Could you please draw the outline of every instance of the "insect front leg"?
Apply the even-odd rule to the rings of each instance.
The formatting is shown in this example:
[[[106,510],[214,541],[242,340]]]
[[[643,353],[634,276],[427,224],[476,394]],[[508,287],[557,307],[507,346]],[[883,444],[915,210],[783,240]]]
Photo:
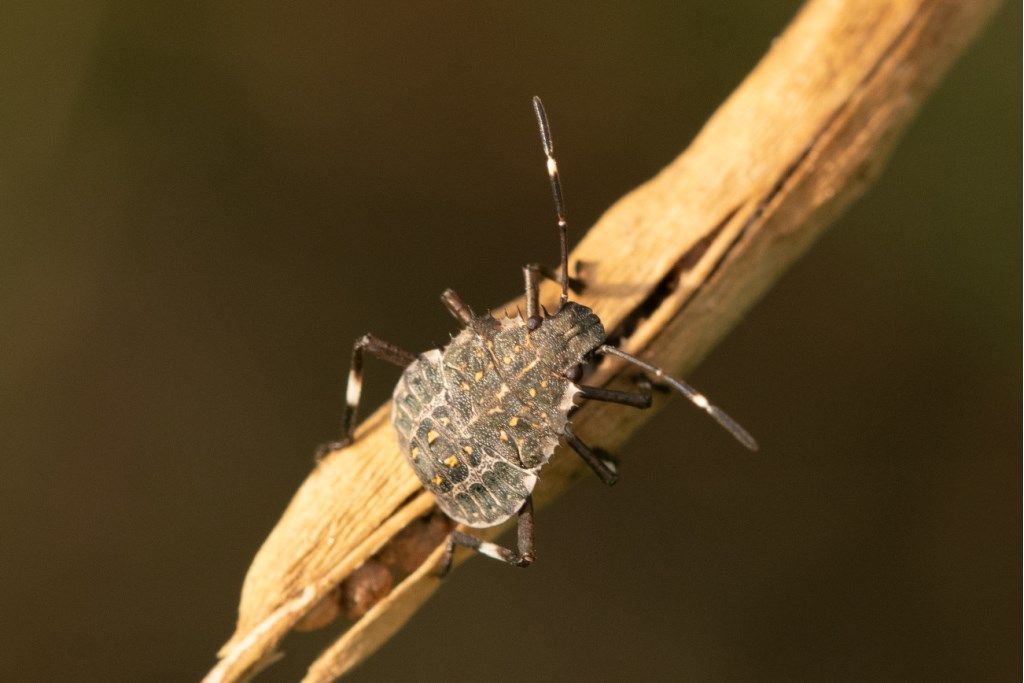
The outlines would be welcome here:
[[[652,385],[649,379],[641,375],[635,379],[639,391],[635,392],[620,391],[582,385],[578,386],[579,391],[578,396],[584,399],[615,403],[643,409],[650,408],[652,401]]]
[[[540,327],[542,320],[539,314],[539,287],[540,267],[536,264],[531,264],[523,267],[526,305],[526,317],[528,329],[532,331]]]
[[[473,312],[461,297],[452,289],[448,287],[441,295],[441,300],[447,309],[461,324],[465,326],[469,324],[474,316]]]
[[[539,304],[539,288],[541,279],[546,278],[555,282],[560,282],[559,275],[549,267],[535,263],[523,266],[526,307],[526,318],[530,330],[536,330],[542,323]],[[569,290],[578,295],[584,290],[584,281],[570,276],[567,281],[567,286]]]
[[[533,272],[533,276],[538,285],[541,278],[547,279],[560,284],[560,276],[559,272],[545,265],[537,263],[531,263],[524,267],[524,272],[528,270]],[[568,276],[567,281],[567,289],[574,294],[579,295],[585,290],[586,284],[584,280],[579,277]],[[529,284],[527,284],[527,294],[529,297]]]
[[[346,389],[346,403],[341,422],[341,440],[320,445],[315,452],[318,461],[329,452],[349,445],[353,439],[362,387],[363,365],[363,356],[365,352],[403,368],[415,361],[416,355],[378,338],[371,334],[367,334],[354,342]]]
[[[456,530],[450,535],[445,553],[440,562],[437,575],[443,578],[450,571],[455,547],[460,546],[470,548],[483,555],[523,568],[530,566],[534,560],[534,525],[532,496],[529,496],[517,514],[517,550],[513,551],[497,544],[484,541],[474,536]]]
[[[574,269],[578,276],[570,275],[567,279],[567,284],[568,290],[574,294],[579,295],[583,293],[586,288],[586,282],[579,276],[581,263],[577,262]],[[539,274],[546,279],[547,279],[559,284],[560,278],[559,272],[543,264],[531,264],[531,266],[536,268]]]

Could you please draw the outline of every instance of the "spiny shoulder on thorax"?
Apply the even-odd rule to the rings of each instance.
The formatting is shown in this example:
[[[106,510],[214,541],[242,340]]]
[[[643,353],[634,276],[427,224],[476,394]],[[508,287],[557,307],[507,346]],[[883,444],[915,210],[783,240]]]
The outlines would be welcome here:
[[[460,377],[455,384],[458,389],[475,393],[477,401],[487,401],[491,395],[500,399],[510,393],[524,403],[533,403],[535,399],[543,400],[544,389],[554,388],[559,398],[565,387],[565,380],[554,372],[550,364],[545,362],[545,350],[534,343],[525,321],[518,314],[498,319],[488,318],[476,321],[457,335],[445,349],[443,364]]]

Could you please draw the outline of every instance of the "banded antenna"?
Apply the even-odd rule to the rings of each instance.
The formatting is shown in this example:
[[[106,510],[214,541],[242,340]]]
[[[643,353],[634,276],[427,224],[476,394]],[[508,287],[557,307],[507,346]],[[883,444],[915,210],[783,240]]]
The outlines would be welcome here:
[[[736,438],[739,442],[752,451],[758,451],[759,447],[755,439],[738,423],[721,409],[710,403],[706,397],[688,384],[666,374],[663,370],[643,361],[636,357],[613,346],[604,345],[598,348],[598,352],[617,356],[653,375],[665,382],[699,408],[703,410]]]
[[[546,164],[556,211],[560,243],[560,271],[558,275],[558,281],[561,288],[560,307],[565,304],[568,299],[568,247],[567,224],[564,200],[557,163],[554,154],[553,140],[550,127],[541,98],[535,95],[532,101],[540,132],[544,152],[546,156]]]

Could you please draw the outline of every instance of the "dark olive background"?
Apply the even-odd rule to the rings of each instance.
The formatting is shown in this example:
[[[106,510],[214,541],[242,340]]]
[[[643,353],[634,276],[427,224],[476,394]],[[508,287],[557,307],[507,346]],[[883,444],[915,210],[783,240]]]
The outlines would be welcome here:
[[[518,293],[520,264],[557,255],[552,212],[528,97],[542,93],[553,120],[576,235],[614,200],[670,161],[759,58],[795,11],[795,2],[535,4],[395,3],[374,7],[343,3],[5,3],[0,15],[0,300],[1,674],[9,680],[195,680],[232,630],[240,584],[248,563],[311,466],[312,446],[335,435],[350,341],[367,329],[414,350],[437,345],[453,328],[436,295],[451,285],[482,309]],[[1008,681],[1021,676],[1021,337],[1020,8],[1010,2],[928,102],[876,186],[840,220],[690,378],[758,435],[764,452],[752,457],[679,400],[670,405],[625,448],[622,481],[611,491],[589,478],[538,517],[538,563],[526,573],[481,560],[466,565],[353,680],[571,680],[916,678]],[[294,680],[332,632],[289,640],[288,655],[264,680]],[[366,379],[370,406],[385,399],[398,373],[373,363]]]

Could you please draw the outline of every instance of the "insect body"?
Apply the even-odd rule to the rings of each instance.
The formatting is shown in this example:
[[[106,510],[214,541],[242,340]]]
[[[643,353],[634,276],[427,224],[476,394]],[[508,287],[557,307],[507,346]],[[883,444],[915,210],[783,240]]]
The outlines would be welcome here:
[[[455,292],[448,290],[441,297],[448,310],[466,327],[443,349],[435,349],[416,355],[367,334],[354,344],[342,424],[343,441],[324,446],[329,450],[351,442],[361,389],[363,353],[367,352],[405,368],[392,396],[391,421],[408,461],[424,486],[433,493],[443,513],[469,527],[491,527],[518,515],[518,548],[513,551],[457,530],[450,535],[448,553],[440,571],[446,572],[454,545],[463,545],[511,564],[526,566],[533,561],[533,523],[532,492],[541,470],[563,438],[606,484],[618,479],[615,463],[607,454],[587,446],[571,430],[570,417],[578,399],[608,401],[645,409],[651,403],[649,380],[639,379],[636,393],[580,385],[583,364],[599,354],[617,356],[677,390],[718,421],[746,446],[756,450],[756,444],[746,431],[694,389],[641,360],[607,343],[604,327],[594,311],[569,299],[567,227],[561,185],[548,122],[539,98],[533,100],[540,131],[557,214],[561,249],[561,267],[557,274],[537,265],[525,266],[526,313],[497,319],[489,315],[476,316]],[[560,308],[549,316],[537,303],[540,277],[556,279],[561,286]]]
[[[454,520],[475,527],[493,526],[516,514],[532,491],[540,469],[552,455],[568,423],[568,416],[579,388],[565,376],[605,339],[600,321],[588,308],[569,302],[532,332],[523,318],[517,316],[496,320],[489,315],[476,318],[442,351],[433,350],[422,355],[406,369],[393,395],[392,421],[409,462],[426,488],[434,493],[442,510]]]

